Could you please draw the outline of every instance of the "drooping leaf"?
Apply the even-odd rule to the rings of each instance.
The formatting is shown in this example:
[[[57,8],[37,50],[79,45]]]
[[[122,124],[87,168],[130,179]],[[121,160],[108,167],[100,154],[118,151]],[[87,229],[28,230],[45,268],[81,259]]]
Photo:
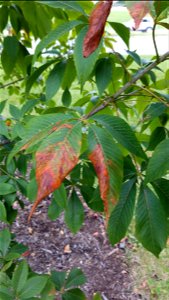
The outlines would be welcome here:
[[[113,70],[112,71],[113,67],[112,60],[111,58],[101,58],[97,63],[97,64],[95,72],[96,80],[96,84],[99,91],[99,94],[102,95],[102,94],[110,82],[112,78]]]
[[[132,179],[128,181],[124,183],[123,183],[121,191],[119,200],[114,209],[109,219],[108,228],[108,233],[109,239],[112,245],[113,245],[120,241],[125,235],[127,231],[129,225],[132,219],[133,214],[136,195],[136,190],[135,179]]]
[[[75,191],[74,190],[69,200],[67,207],[65,211],[65,222],[72,232],[75,233],[80,229],[83,223],[84,219],[84,211],[83,206],[80,200]]]
[[[7,218],[5,206],[1,200],[0,203],[0,221],[2,222],[6,222],[7,221],[6,217]]]
[[[49,100],[56,94],[61,85],[62,80],[63,78],[66,65],[65,62],[60,62],[58,63],[57,63],[49,74],[49,75],[46,81],[46,99]]]
[[[141,157],[145,159],[146,158],[145,154],[134,133],[128,124],[121,118],[115,116],[105,115],[97,115],[92,117],[92,119],[96,121],[105,127],[113,137],[114,138],[129,151],[137,156]]]
[[[86,57],[87,57],[96,50],[99,44],[101,39],[104,32],[105,24],[111,9],[112,3],[114,1],[108,0],[110,1],[100,1],[96,6],[92,12],[90,16],[89,23],[89,28],[84,40],[83,49],[83,56]]]
[[[60,214],[67,206],[67,196],[66,191],[63,183],[58,189],[54,191],[53,196],[53,198],[51,204],[49,206],[48,211],[48,215],[51,220],[55,220]]]
[[[9,10],[8,12],[8,7],[4,5],[0,7],[0,17],[1,15],[0,20],[0,32],[2,32],[6,26],[7,24],[8,18],[8,14]]]
[[[28,276],[28,266],[26,262],[27,261],[23,261],[15,268],[12,278],[12,284],[14,289],[18,294],[21,291],[25,284]]]
[[[169,216],[169,180],[163,178],[159,178],[161,179],[158,179],[153,182],[152,181],[152,185],[160,200],[164,208],[165,212],[168,218]]]
[[[167,221],[165,213],[160,201],[154,193],[147,187],[141,186],[137,205],[136,210],[136,236],[146,249],[151,252],[158,257],[159,253],[162,251],[166,244],[167,236]]]
[[[36,153],[36,178],[38,185],[38,192],[36,200],[32,208],[30,213],[29,218],[30,219],[36,207],[41,201],[41,200],[47,196],[60,186],[65,177],[66,177],[75,166],[77,164],[80,153],[81,141],[81,124],[77,121],[73,121],[62,125],[58,128],[47,138],[42,143],[38,149]]]
[[[165,175],[169,170],[169,139],[165,139],[156,147],[154,152],[152,156],[149,161],[147,168],[145,181],[148,182],[154,181],[155,180]]]
[[[107,218],[108,218],[113,206],[118,198],[122,180],[123,166],[123,161],[121,153],[118,147],[114,142],[113,139],[107,130],[99,127],[95,125],[90,125],[89,132],[89,157],[95,169],[99,181],[100,191],[101,197],[104,203],[104,207]]]
[[[0,256],[5,257],[5,256],[7,253],[10,243],[11,239],[11,235],[8,229],[4,228],[6,229],[1,230],[0,233]]]
[[[61,99],[64,106],[69,107],[71,103],[72,99],[70,91],[69,92],[68,88],[66,88],[63,93],[62,95],[62,99]]]
[[[156,127],[152,133],[150,137],[150,138],[147,150],[154,150],[157,145],[163,140],[166,138],[166,132],[165,128],[161,126],[162,127]]]
[[[126,5],[132,18],[134,19],[135,24],[135,28],[136,30],[139,26],[142,20],[147,13],[149,13],[150,8],[149,7],[149,1],[145,0],[146,1],[125,1],[126,3]]]
[[[77,75],[78,79],[82,86],[83,86],[85,82],[89,77],[94,68],[94,66],[98,57],[101,45],[101,43],[100,42],[100,47],[98,47],[94,53],[89,56],[91,57],[85,58],[83,57],[82,50],[83,45],[84,37],[87,31],[87,27],[86,27],[82,29],[77,37],[75,45],[74,54],[75,68],[76,66]]]
[[[16,37],[14,36],[8,36],[4,38],[3,50],[1,55],[1,59],[2,65],[4,70],[7,75],[10,75],[13,70],[14,67],[17,59],[19,48],[19,43]]]
[[[111,26],[122,39],[125,43],[127,46],[128,47],[129,47],[130,31],[126,26],[120,23],[114,22],[109,22],[109,23]]]

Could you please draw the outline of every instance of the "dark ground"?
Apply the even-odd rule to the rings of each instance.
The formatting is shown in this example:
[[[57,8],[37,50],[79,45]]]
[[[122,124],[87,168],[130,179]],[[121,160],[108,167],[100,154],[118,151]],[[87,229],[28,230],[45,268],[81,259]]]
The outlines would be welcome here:
[[[50,221],[47,216],[47,206],[49,201],[43,201],[33,216],[31,221],[28,225],[27,219],[31,205],[27,201],[24,210],[20,211],[16,221],[13,226],[13,231],[16,235],[16,239],[24,244],[28,245],[29,250],[27,258],[32,269],[37,272],[50,272],[50,270],[68,270],[73,267],[79,267],[83,270],[87,277],[87,284],[83,285],[88,300],[92,300],[92,295],[98,290],[101,294],[103,300],[129,300],[144,299],[139,295],[134,294],[133,289],[133,284],[130,272],[130,266],[125,251],[130,245],[123,242],[115,247],[110,245],[105,234],[103,218],[86,209],[85,216],[85,222],[81,230],[75,236],[65,227],[63,214],[54,222]]]

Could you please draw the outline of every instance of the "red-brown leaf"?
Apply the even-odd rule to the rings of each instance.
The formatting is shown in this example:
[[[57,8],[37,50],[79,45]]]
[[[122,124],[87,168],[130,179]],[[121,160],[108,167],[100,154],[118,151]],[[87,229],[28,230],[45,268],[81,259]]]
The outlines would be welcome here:
[[[101,197],[104,202],[104,208],[107,219],[109,216],[109,212],[111,211],[111,207],[108,206],[110,206],[116,202],[116,200],[113,196],[109,202],[108,200],[110,197],[111,192],[110,191],[110,182],[109,173],[107,167],[107,166],[105,163],[105,158],[102,151],[101,145],[98,144],[93,151],[89,154],[89,158],[91,161],[94,167],[99,181],[100,193]]]
[[[79,154],[72,146],[67,138],[59,142],[52,144],[48,146],[43,150],[37,151],[36,156],[36,178],[38,186],[38,190],[37,197],[29,215],[29,221],[37,206],[42,200],[44,198],[54,191],[55,189],[59,188],[62,182],[65,178],[76,165],[78,161]],[[67,128],[69,130],[73,129],[71,124],[65,124],[61,126],[60,125],[60,129]],[[80,153],[80,147],[81,141],[77,140],[78,147]]]
[[[139,26],[142,20],[147,13],[149,13],[149,0],[145,1],[139,1],[136,3],[132,3],[134,4],[130,7],[128,7],[129,12],[131,16],[134,20],[135,25],[135,29],[137,29]]]
[[[100,1],[96,6],[92,12],[89,21],[89,29],[85,37],[83,45],[83,55],[84,57],[88,57],[89,55],[95,51],[98,46],[104,32],[104,29],[106,21],[110,12],[113,1],[111,0],[107,1]]]

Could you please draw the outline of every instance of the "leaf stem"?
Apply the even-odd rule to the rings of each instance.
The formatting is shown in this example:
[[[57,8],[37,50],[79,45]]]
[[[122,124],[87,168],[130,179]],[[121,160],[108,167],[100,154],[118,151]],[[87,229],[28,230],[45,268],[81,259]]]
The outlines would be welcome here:
[[[148,72],[154,68],[159,64],[165,60],[169,57],[169,51],[166,52],[166,53],[159,57],[159,59],[150,64],[146,67],[144,69],[142,68],[135,74],[129,82],[128,82],[113,95],[107,98],[105,98],[103,103],[96,108],[94,109],[83,117],[84,119],[88,119],[88,118],[102,110],[110,104],[118,100],[119,96],[135,83],[137,81]]]
[[[157,62],[159,59],[159,55],[157,46],[156,41],[155,33],[156,25],[157,25],[155,21],[152,31],[152,37],[155,50],[157,58]]]

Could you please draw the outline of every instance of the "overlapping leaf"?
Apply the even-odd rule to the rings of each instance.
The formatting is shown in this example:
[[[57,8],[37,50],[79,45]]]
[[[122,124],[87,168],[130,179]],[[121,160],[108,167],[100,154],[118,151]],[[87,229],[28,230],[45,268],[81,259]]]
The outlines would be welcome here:
[[[114,204],[118,198],[122,180],[122,168],[123,162],[121,153],[119,149],[115,143],[114,143],[113,139],[106,129],[101,128],[95,125],[90,125],[89,134],[89,158],[94,166],[99,181],[100,191],[101,197],[104,203],[104,207],[107,218],[108,218]]]
[[[80,152],[81,142],[81,124],[77,121],[71,121],[61,125],[42,142],[36,153],[36,178],[38,185],[38,191],[36,200],[34,204],[30,213],[29,218],[30,219],[36,207],[41,201],[45,197],[59,187],[64,179],[75,166],[77,163]]]
[[[154,193],[149,188],[142,185],[141,187],[136,210],[136,235],[138,239],[143,245],[144,247],[158,257],[159,254],[165,246],[167,238],[167,221],[165,213],[160,201]]]
[[[95,51],[99,44],[103,34],[106,21],[110,12],[112,4],[113,1],[109,0],[110,1],[100,1],[96,6],[92,12],[89,21],[89,29],[85,37],[83,47],[83,55],[84,57],[88,57],[89,55]]]
[[[139,26],[141,22],[144,17],[149,11],[149,0],[144,0],[146,1],[126,1],[126,4],[128,8],[129,12],[131,16],[134,20],[135,24],[135,28],[136,30]]]
[[[136,195],[136,191],[135,178],[123,183],[121,191],[119,200],[112,213],[109,220],[108,229],[109,240],[113,245],[121,240],[125,235],[132,218],[133,214]]]
[[[96,121],[105,127],[116,140],[132,153],[139,157],[146,158],[146,156],[134,133],[130,127],[124,120],[120,118],[115,116],[105,115],[100,115],[96,116],[93,116],[92,119]]]

